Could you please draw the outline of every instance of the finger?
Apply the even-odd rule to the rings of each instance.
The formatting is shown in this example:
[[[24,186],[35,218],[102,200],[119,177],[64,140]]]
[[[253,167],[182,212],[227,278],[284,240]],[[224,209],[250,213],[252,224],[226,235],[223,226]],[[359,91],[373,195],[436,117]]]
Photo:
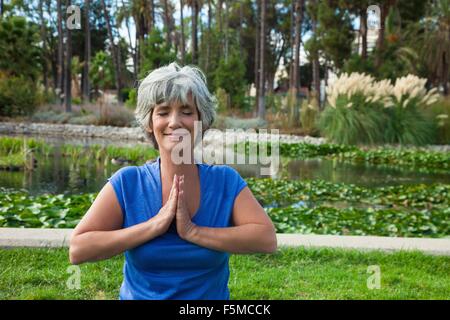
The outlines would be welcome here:
[[[178,190],[180,191],[184,190],[184,176],[181,176],[178,184]]]
[[[184,194],[183,190],[181,190],[178,195],[177,208],[184,208]]]
[[[177,209],[176,208],[178,197],[178,182],[179,178],[176,174],[175,176],[175,179],[172,188],[172,192],[171,190],[172,195],[171,199],[169,199],[171,209],[173,210]]]
[[[169,196],[169,199],[172,199],[176,191],[177,187],[178,176],[175,173],[171,189]]]

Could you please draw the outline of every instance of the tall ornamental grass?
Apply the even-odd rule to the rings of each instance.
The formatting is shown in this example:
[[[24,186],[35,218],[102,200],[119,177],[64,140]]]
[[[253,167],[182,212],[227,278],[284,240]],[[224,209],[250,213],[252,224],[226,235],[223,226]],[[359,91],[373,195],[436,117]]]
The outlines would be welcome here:
[[[426,79],[422,79],[412,75],[400,78],[393,84],[388,80],[377,81],[369,75],[357,73],[348,74],[344,73],[331,85],[327,87],[327,105],[319,120],[318,125],[323,135],[334,142],[348,144],[356,144],[360,143],[367,144],[396,143],[408,145],[422,145],[434,142],[437,125],[437,120],[426,116],[425,110],[439,99],[435,89],[428,91],[425,88]]]

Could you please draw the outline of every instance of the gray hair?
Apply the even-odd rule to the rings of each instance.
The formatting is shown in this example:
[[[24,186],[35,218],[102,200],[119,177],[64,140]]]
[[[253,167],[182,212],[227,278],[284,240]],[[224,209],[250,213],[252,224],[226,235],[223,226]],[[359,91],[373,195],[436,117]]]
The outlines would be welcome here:
[[[164,102],[169,103],[176,101],[185,104],[189,104],[189,94],[191,94],[194,102],[198,110],[202,124],[204,130],[208,129],[214,121],[216,112],[216,98],[208,91],[206,78],[203,72],[198,68],[194,66],[187,66],[181,67],[175,62],[165,66],[161,67],[150,72],[141,82],[138,89],[137,104],[135,115],[137,121],[147,134],[150,124],[152,113],[156,105]],[[149,136],[156,146],[154,137],[151,133]]]

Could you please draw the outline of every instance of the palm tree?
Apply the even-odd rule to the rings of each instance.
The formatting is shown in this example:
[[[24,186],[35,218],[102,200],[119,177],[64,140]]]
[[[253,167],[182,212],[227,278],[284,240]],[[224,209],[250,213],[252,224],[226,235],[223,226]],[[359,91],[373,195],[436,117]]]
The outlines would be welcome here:
[[[449,95],[448,85],[450,70],[450,0],[436,0],[432,9],[432,16],[427,18],[425,24],[425,31],[422,36],[423,38],[422,55],[424,56],[428,69],[431,74],[432,81],[436,86],[439,82],[443,87],[444,94]]]
[[[154,22],[154,0],[131,0],[131,6],[130,11],[133,18],[136,30],[135,34],[136,46],[135,52],[136,60],[136,74],[140,73],[140,69],[142,62],[142,49],[144,42],[145,36],[151,32],[153,28]]]
[[[130,2],[126,2],[122,0],[122,6],[118,10],[116,17],[118,26],[122,25],[123,22],[125,22],[127,32],[129,49],[132,57],[133,63],[133,80],[136,81],[138,75],[137,66],[137,41],[133,44],[132,37],[131,39],[130,19],[132,16],[132,7]],[[138,40],[138,36],[134,39]],[[137,34],[137,29],[136,32]]]

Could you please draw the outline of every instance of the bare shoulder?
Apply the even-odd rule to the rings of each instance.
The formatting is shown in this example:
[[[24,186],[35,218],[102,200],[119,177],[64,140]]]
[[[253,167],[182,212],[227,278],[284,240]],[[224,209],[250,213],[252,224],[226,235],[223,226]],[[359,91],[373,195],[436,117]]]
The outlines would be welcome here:
[[[74,235],[81,234],[90,231],[107,231],[116,230],[122,228],[123,218],[122,210],[111,182],[107,182],[99,193],[89,209],[74,230]]]

